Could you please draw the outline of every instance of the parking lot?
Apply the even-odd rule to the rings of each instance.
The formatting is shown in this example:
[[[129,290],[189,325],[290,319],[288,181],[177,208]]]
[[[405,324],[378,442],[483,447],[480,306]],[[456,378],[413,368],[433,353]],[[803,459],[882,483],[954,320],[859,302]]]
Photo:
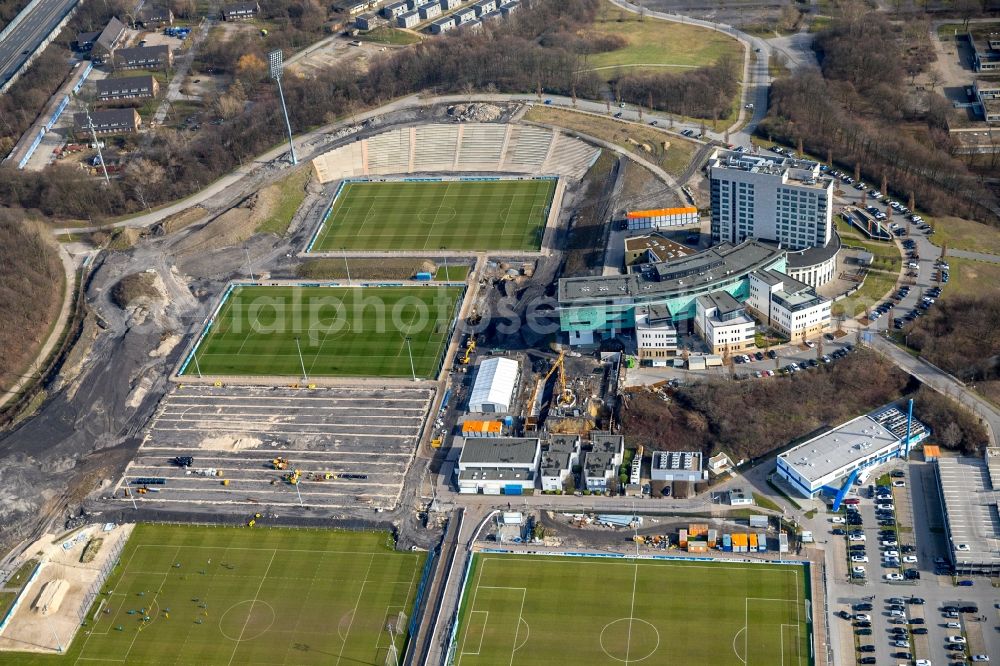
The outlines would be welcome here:
[[[850,494],[843,514],[830,515],[831,546],[828,557],[834,558],[829,584],[832,640],[835,664],[911,664],[939,666],[973,663],[973,655],[1000,655],[1000,624],[995,606],[1000,598],[986,578],[959,579],[952,576],[944,559],[943,520],[934,485],[933,463],[901,461],[880,471]],[[864,567],[864,577],[852,577],[852,567]]]
[[[298,505],[335,510],[362,507],[389,509],[397,505],[404,474],[411,463],[434,392],[427,389],[351,388],[301,390],[280,388],[181,386],[162,400],[136,457],[115,489],[115,498],[176,508],[177,504],[244,504],[276,507]]]

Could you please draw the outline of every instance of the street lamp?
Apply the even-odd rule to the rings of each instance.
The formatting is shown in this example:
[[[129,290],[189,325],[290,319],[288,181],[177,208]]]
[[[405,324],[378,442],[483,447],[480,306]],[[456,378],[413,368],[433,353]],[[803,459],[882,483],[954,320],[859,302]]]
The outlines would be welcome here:
[[[405,339],[406,344],[410,363],[411,367],[411,374],[413,382],[417,381],[415,374],[415,370],[410,343],[411,339],[408,335]]]
[[[271,78],[276,81],[287,130],[290,149],[291,161],[292,165],[298,164],[295,151],[291,128],[283,93],[283,89],[281,83],[283,64],[283,52],[279,49],[269,53],[269,66]]]

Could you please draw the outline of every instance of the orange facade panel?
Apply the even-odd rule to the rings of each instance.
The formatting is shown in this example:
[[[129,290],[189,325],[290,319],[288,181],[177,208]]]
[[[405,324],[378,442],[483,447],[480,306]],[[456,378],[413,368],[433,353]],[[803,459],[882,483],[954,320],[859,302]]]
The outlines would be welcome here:
[[[627,219],[634,219],[652,217],[658,217],[674,215],[695,214],[699,211],[693,206],[685,206],[683,207],[676,207],[638,211],[630,211],[626,213]]]

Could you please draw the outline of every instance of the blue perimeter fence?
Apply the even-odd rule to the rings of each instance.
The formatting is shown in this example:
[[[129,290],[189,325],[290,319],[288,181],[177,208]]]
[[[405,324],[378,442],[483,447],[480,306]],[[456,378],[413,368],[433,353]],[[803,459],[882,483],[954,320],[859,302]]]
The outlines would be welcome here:
[[[35,567],[12,605],[0,622],[0,634],[5,629],[8,623],[19,607],[28,590],[37,577],[44,562],[40,562]]]
[[[34,153],[37,149],[47,132],[53,127],[67,107],[70,101],[70,95],[65,95],[61,101],[57,108],[33,141],[25,155],[18,163],[18,169],[23,169]],[[73,88],[73,94],[77,93],[84,84],[87,78],[93,69],[93,62],[88,62],[81,78]]]

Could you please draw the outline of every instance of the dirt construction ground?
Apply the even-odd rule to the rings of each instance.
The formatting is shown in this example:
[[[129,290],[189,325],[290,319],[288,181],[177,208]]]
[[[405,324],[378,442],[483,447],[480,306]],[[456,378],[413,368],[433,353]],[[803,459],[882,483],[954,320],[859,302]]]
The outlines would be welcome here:
[[[9,623],[0,634],[0,651],[13,651],[53,652],[70,644],[83,616],[114,563],[134,525],[122,525],[105,532],[102,525],[92,525],[58,540],[51,534],[44,535],[26,550],[20,562],[38,558],[42,563],[38,576],[22,593],[17,609]],[[68,583],[68,591],[56,611],[46,616],[38,612],[33,606],[46,583],[62,579]],[[93,560],[86,563],[80,562],[88,541],[101,539],[99,550]]]

